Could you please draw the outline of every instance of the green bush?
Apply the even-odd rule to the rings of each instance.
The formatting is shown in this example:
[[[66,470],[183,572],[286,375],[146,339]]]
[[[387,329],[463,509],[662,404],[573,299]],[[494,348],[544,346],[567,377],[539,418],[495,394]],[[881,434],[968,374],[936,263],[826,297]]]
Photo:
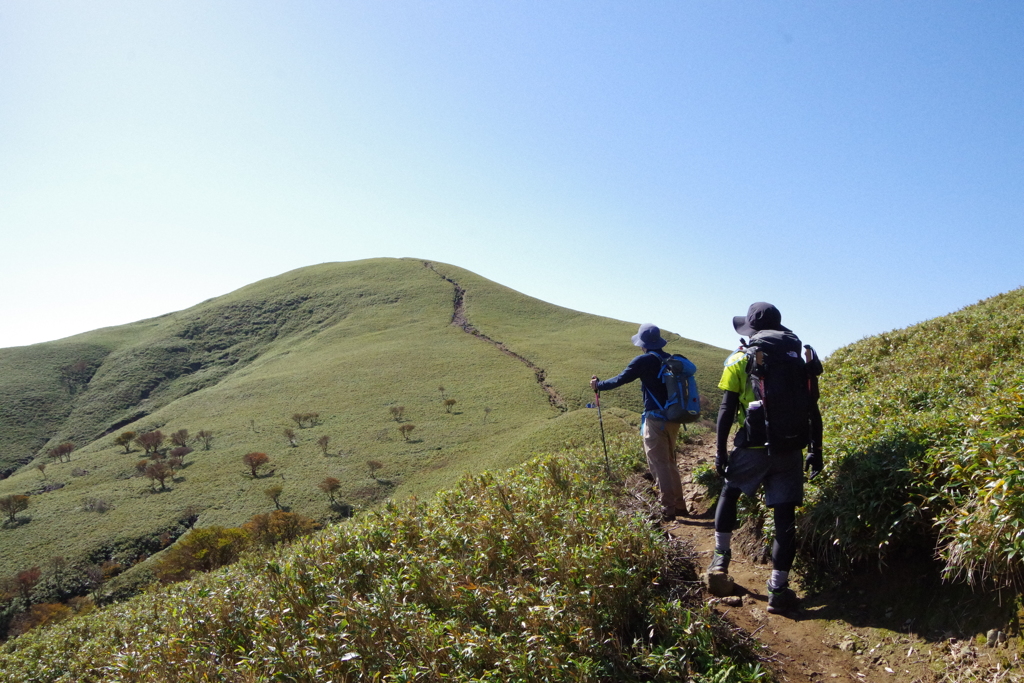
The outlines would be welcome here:
[[[883,562],[900,553],[933,554],[938,546],[947,576],[970,580],[991,579],[1001,584],[1012,583],[1019,572],[1021,547],[1015,536],[1021,523],[1019,460],[1022,452],[1020,396],[1024,383],[1020,360],[1024,349],[1024,290],[1012,291],[945,317],[867,339],[837,351],[829,358],[821,381],[826,440],[826,471],[810,487],[809,503],[801,523],[806,541],[804,560],[840,574],[860,562]]]
[[[155,574],[161,581],[170,582],[184,580],[196,572],[207,572],[237,561],[242,552],[250,545],[250,536],[246,531],[236,528],[226,528],[218,526],[210,526],[190,531],[165,553],[154,569]]]

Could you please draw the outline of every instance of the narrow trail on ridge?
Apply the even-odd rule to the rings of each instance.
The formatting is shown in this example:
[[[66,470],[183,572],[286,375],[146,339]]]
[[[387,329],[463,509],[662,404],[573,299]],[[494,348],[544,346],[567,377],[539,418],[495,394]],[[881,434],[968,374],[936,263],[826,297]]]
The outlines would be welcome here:
[[[768,649],[767,657],[779,681],[790,683],[819,683],[823,681],[930,683],[961,681],[1020,681],[1020,669],[1008,670],[1000,664],[1000,657],[1014,658],[1012,651],[984,648],[970,638],[956,638],[951,632],[940,638],[927,638],[917,633],[912,619],[900,624],[886,625],[886,609],[890,610],[906,576],[863,575],[851,586],[807,597],[797,581],[793,585],[802,599],[800,610],[788,615],[772,615],[767,612],[766,582],[770,574],[770,561],[759,562],[748,549],[759,545],[743,527],[733,534],[733,554],[729,572],[736,585],[731,606],[705,592],[705,599],[733,626],[750,634]],[[699,574],[703,577],[714,551],[714,505],[717,499],[705,500],[702,487],[694,483],[691,473],[698,464],[714,461],[714,435],[678,447],[679,466],[690,515],[662,525],[665,533],[688,542],[697,553],[700,563]]]
[[[494,339],[480,331],[468,321],[465,311],[465,298],[466,290],[455,280],[439,272],[431,262],[425,260],[422,264],[454,287],[452,325],[458,327],[467,333],[492,345],[506,355],[526,365],[534,374],[537,382],[546,394],[551,405],[563,413],[566,409],[566,403],[564,399],[558,392],[546,379],[546,371],[523,356],[508,348],[504,343]]]

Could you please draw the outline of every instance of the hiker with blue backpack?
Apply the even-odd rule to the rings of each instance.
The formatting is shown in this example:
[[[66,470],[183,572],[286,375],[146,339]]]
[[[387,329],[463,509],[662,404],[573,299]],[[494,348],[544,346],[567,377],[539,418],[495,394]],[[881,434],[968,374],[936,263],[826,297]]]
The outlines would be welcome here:
[[[662,338],[658,326],[645,322],[632,337],[632,343],[642,349],[644,353],[635,357],[620,374],[603,382],[593,375],[589,384],[595,392],[611,390],[640,378],[644,405],[644,409],[641,427],[644,449],[649,467],[658,487],[663,521],[670,521],[687,514],[676,457],[676,443],[680,424],[696,420],[699,416],[699,399],[694,378],[695,366],[683,356],[667,354],[662,348],[668,343]]]
[[[812,348],[804,345],[793,332],[781,324],[781,314],[775,306],[761,301],[750,305],[746,315],[733,318],[734,330],[748,338],[726,361],[719,387],[724,393],[717,420],[716,471],[725,479],[715,513],[715,550],[708,572],[708,587],[715,593],[715,584],[733,588],[727,575],[731,556],[731,536],[737,521],[737,505],[741,492],[753,497],[763,484],[766,506],[774,510],[775,536],[772,548],[772,571],[767,583],[769,613],[784,613],[798,608],[799,600],[787,581],[796,553],[795,509],[803,503],[804,471],[809,471],[812,478],[822,469],[822,423],[817,404],[818,392],[817,378],[823,368]],[[743,420],[730,451],[728,438],[737,415]]]

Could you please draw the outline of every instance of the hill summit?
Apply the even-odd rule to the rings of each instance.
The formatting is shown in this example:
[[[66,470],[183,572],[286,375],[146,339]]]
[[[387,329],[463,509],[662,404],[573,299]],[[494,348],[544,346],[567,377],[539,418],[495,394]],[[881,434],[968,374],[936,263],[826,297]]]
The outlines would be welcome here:
[[[637,350],[628,343],[636,324],[585,314],[538,301],[454,266],[414,259],[377,259],[306,267],[270,278],[182,311],[33,346],[0,349],[0,473],[0,495],[29,495],[29,506],[3,534],[2,575],[60,556],[129,565],[183,532],[182,519],[196,519],[196,525],[236,525],[277,505],[325,521],[343,510],[364,508],[389,497],[425,496],[452,483],[463,473],[518,464],[536,450],[597,432],[587,378],[616,374]],[[151,451],[132,441],[117,442],[127,432],[139,435],[161,431],[166,452],[178,434],[191,450],[172,474],[157,483],[143,475]],[[726,351],[666,333],[671,349],[685,354],[705,370],[697,377],[705,394],[715,395],[716,369]],[[608,430],[632,430],[639,404],[639,389],[624,389],[606,396]],[[267,466],[250,471],[242,458],[251,452],[267,455]],[[67,459],[47,456],[64,443],[74,444]],[[339,481],[330,498],[318,487],[327,477]],[[201,444],[194,437],[200,432],[213,436]]]

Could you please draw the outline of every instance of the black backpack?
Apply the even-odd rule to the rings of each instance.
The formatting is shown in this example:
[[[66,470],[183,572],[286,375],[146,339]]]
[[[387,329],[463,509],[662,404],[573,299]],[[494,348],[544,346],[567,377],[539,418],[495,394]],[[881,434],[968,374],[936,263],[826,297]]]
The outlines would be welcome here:
[[[745,349],[747,357],[747,372],[756,400],[749,404],[744,422],[746,447],[768,446],[769,453],[799,450],[808,446],[811,441],[812,412],[817,408],[817,376],[821,371],[821,365],[815,356],[812,363],[805,363],[800,340],[790,331],[763,330],[752,336]]]

